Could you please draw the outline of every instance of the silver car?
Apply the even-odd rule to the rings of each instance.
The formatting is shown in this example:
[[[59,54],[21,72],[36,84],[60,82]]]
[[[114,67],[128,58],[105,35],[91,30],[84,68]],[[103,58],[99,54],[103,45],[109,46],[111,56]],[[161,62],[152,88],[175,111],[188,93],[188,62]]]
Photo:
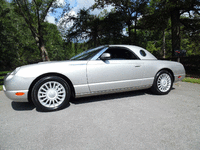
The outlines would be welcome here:
[[[185,70],[182,64],[178,63],[179,62],[157,60],[150,52],[140,47],[128,45],[107,45],[88,50],[66,61],[42,62],[41,63],[23,66],[17,68],[11,73],[4,78],[4,84],[3,88],[5,93],[8,98],[19,102],[32,101],[39,110],[48,111],[60,109],[64,107],[68,104],[71,97],[79,98],[80,97],[105,94],[119,92],[151,88],[152,92],[156,94],[163,95],[169,93],[173,85],[173,83],[182,80],[185,76]]]

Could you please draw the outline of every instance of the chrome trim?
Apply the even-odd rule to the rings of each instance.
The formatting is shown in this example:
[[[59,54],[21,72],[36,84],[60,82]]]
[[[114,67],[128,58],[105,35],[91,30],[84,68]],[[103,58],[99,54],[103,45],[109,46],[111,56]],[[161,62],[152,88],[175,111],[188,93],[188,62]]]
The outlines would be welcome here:
[[[108,90],[97,91],[89,93],[77,93],[76,98],[86,97],[88,96],[103,95],[108,94],[119,93],[123,92],[134,91],[138,90],[147,89],[151,87],[153,85],[151,84],[147,85],[146,85],[134,87],[124,88],[120,88],[116,89]]]
[[[138,79],[129,80],[117,81],[107,82],[95,83],[89,84],[89,86],[98,85],[107,84],[118,83],[122,83],[136,81],[141,81],[146,80],[153,79],[153,76],[152,78],[148,78]]]

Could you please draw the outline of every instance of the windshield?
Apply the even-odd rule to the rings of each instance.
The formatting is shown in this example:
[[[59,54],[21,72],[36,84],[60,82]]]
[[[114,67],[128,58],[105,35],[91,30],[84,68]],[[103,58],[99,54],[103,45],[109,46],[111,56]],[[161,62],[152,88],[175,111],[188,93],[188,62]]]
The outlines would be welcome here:
[[[104,48],[105,48],[105,46],[101,46],[93,49],[90,49],[79,54],[71,58],[70,60],[89,60],[93,57]]]

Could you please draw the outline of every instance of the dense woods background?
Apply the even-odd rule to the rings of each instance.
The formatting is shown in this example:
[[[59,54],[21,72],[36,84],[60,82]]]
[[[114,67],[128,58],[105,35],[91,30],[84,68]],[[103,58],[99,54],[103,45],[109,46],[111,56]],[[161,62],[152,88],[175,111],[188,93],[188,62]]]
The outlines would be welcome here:
[[[186,56],[194,57],[198,64],[200,53],[200,0],[111,0],[95,0],[95,4],[88,9],[80,9],[77,15],[69,15],[70,8],[68,2],[66,2],[64,7],[55,2],[55,0],[15,0],[12,1],[0,0],[0,70],[6,70],[14,68],[21,65],[28,64],[40,61],[57,60],[65,60],[89,48],[101,45],[110,44],[126,44],[137,45],[145,48],[159,58],[175,58],[175,50],[186,50]],[[45,19],[49,11],[55,12],[58,7],[62,11],[57,18],[58,21],[56,25],[48,23]],[[92,14],[92,10],[101,8],[101,12],[97,15]],[[107,5],[112,5],[113,9],[109,12],[105,9]],[[73,23],[70,27],[66,25],[70,22]]]

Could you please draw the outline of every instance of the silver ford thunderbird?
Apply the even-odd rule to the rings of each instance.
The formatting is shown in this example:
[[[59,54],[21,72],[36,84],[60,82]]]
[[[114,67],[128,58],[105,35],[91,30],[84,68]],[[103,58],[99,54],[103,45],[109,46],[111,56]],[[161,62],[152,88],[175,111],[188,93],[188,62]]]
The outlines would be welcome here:
[[[28,101],[32,101],[38,109],[45,111],[49,111],[63,108],[68,104],[71,97],[80,97],[104,94],[150,88],[153,93],[163,95],[169,93],[173,85],[173,83],[182,80],[185,76],[185,70],[182,64],[178,63],[179,62],[157,60],[150,52],[140,47],[128,45],[106,45],[85,51],[67,61],[48,62],[44,62],[36,64],[28,65],[16,68],[13,72],[5,76],[3,89],[7,97],[15,101],[21,102]]]

